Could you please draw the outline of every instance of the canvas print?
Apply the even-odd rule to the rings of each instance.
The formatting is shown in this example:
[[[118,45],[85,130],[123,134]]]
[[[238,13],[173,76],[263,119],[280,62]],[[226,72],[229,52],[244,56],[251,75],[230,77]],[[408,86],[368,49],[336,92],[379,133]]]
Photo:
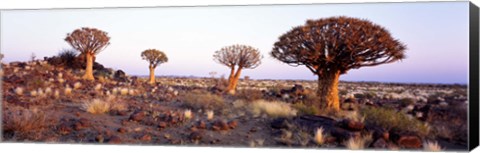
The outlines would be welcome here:
[[[124,8],[10,10],[1,10],[1,73],[2,115],[1,138],[3,142],[28,143],[49,143],[193,146],[283,148],[406,150],[447,151],[468,149],[468,124],[469,2],[429,2],[421,3],[304,4],[291,5],[219,6]]]

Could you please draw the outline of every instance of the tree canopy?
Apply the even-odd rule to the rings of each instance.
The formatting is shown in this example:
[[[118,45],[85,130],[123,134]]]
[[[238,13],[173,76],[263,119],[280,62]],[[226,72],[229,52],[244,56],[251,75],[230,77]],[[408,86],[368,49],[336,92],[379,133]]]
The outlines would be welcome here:
[[[110,43],[109,44],[110,37],[109,37],[107,32],[102,31],[95,28],[82,27],[82,28],[74,30],[72,33],[68,33],[66,38],[65,39],[74,49],[83,53],[93,54],[93,55],[97,54],[107,47]]]
[[[261,59],[263,58],[258,49],[245,45],[241,45],[235,44],[237,45],[233,45],[221,48],[221,49],[215,52],[214,57],[214,61],[215,61],[226,66],[231,67],[237,66],[241,68],[253,69],[257,67],[261,64]]]
[[[343,74],[352,69],[356,69],[365,66],[373,66],[393,62],[405,58],[404,51],[407,47],[397,39],[393,39],[389,31],[380,26],[369,21],[355,18],[341,16],[337,17],[324,18],[316,20],[307,20],[306,25],[295,27],[281,36],[274,46],[271,52],[271,56],[283,62],[293,66],[304,65],[315,74],[321,74],[323,71],[336,70]]]
[[[165,53],[156,49],[148,49],[144,51],[141,54],[142,59],[146,60],[148,61],[150,66],[154,68],[158,66],[158,65],[163,63],[168,62],[168,59]]]

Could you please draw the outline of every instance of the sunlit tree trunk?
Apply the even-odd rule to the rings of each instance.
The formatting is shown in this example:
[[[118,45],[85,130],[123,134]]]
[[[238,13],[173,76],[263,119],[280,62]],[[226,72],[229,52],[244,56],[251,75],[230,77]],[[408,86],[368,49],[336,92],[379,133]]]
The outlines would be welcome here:
[[[318,83],[317,95],[319,96],[320,100],[316,107],[320,107],[325,104],[328,109],[339,110],[340,110],[339,96],[338,93],[338,86],[340,74],[340,71],[329,72],[323,71],[327,73],[319,74]]]
[[[229,76],[227,89],[226,90],[227,92],[231,90],[232,89],[233,79],[234,79],[235,67],[231,67],[231,71]]]
[[[232,80],[231,84],[230,88],[231,87],[228,91],[229,94],[234,95],[235,93],[237,84],[240,77],[241,72],[242,68],[240,66],[237,70],[237,71],[233,77]]]
[[[156,69],[152,66],[149,66],[150,74],[150,78],[149,83],[151,84],[155,84],[155,80],[154,69]]]
[[[94,80],[93,71],[93,54],[89,53],[86,53],[86,60],[87,64],[86,65],[86,69],[85,73],[83,77],[83,79],[90,80]]]

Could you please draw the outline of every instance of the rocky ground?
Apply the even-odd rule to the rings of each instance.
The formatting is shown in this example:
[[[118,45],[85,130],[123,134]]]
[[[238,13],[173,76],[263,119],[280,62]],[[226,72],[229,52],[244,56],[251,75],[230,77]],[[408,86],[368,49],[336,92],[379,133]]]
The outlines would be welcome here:
[[[2,93],[2,141],[20,142],[81,143],[185,145],[259,147],[298,147],[321,148],[374,149],[419,149],[466,150],[468,134],[467,129],[467,85],[403,84],[356,82],[341,82],[339,87],[341,100],[342,112],[335,112],[307,107],[315,98],[316,81],[266,80],[240,80],[238,90],[235,96],[222,93],[226,81],[219,78],[197,78],[163,77],[157,79],[157,84],[151,85],[143,78],[131,77],[122,72],[109,69],[96,70],[96,82],[81,80],[82,70],[65,68],[52,65],[46,61],[2,63],[3,72]],[[434,141],[440,146],[434,146]]]

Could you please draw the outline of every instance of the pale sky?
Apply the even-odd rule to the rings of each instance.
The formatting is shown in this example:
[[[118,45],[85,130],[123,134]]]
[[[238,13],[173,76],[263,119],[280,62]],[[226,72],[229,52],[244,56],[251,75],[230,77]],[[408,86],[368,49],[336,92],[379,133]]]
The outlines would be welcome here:
[[[260,66],[255,69],[245,69],[241,76],[247,75],[255,79],[301,79],[312,80],[317,78],[305,67],[291,67],[272,58],[269,53],[279,36],[290,30],[294,26],[303,25],[307,19],[316,19],[340,15],[367,19],[384,27],[390,31],[393,37],[398,39],[407,45],[407,59],[394,63],[351,70],[339,79],[347,81],[363,81],[433,83],[468,83],[468,2],[450,2],[428,3],[388,3],[289,5],[189,7],[82,9],[30,10],[13,10],[1,12],[1,52],[5,55],[4,62],[27,61],[34,52],[38,58],[56,55],[60,50],[71,47],[64,41],[65,35],[80,27],[93,27],[107,32],[111,38],[111,44],[97,56],[97,61],[105,66],[123,70],[130,75],[148,75],[148,62],[141,59],[140,53],[146,49],[153,48],[164,51],[170,60],[156,68],[155,75],[206,76],[213,70],[219,75],[229,73],[228,68],[213,61],[213,53],[223,47],[234,44],[244,44],[258,48],[264,57]]]

